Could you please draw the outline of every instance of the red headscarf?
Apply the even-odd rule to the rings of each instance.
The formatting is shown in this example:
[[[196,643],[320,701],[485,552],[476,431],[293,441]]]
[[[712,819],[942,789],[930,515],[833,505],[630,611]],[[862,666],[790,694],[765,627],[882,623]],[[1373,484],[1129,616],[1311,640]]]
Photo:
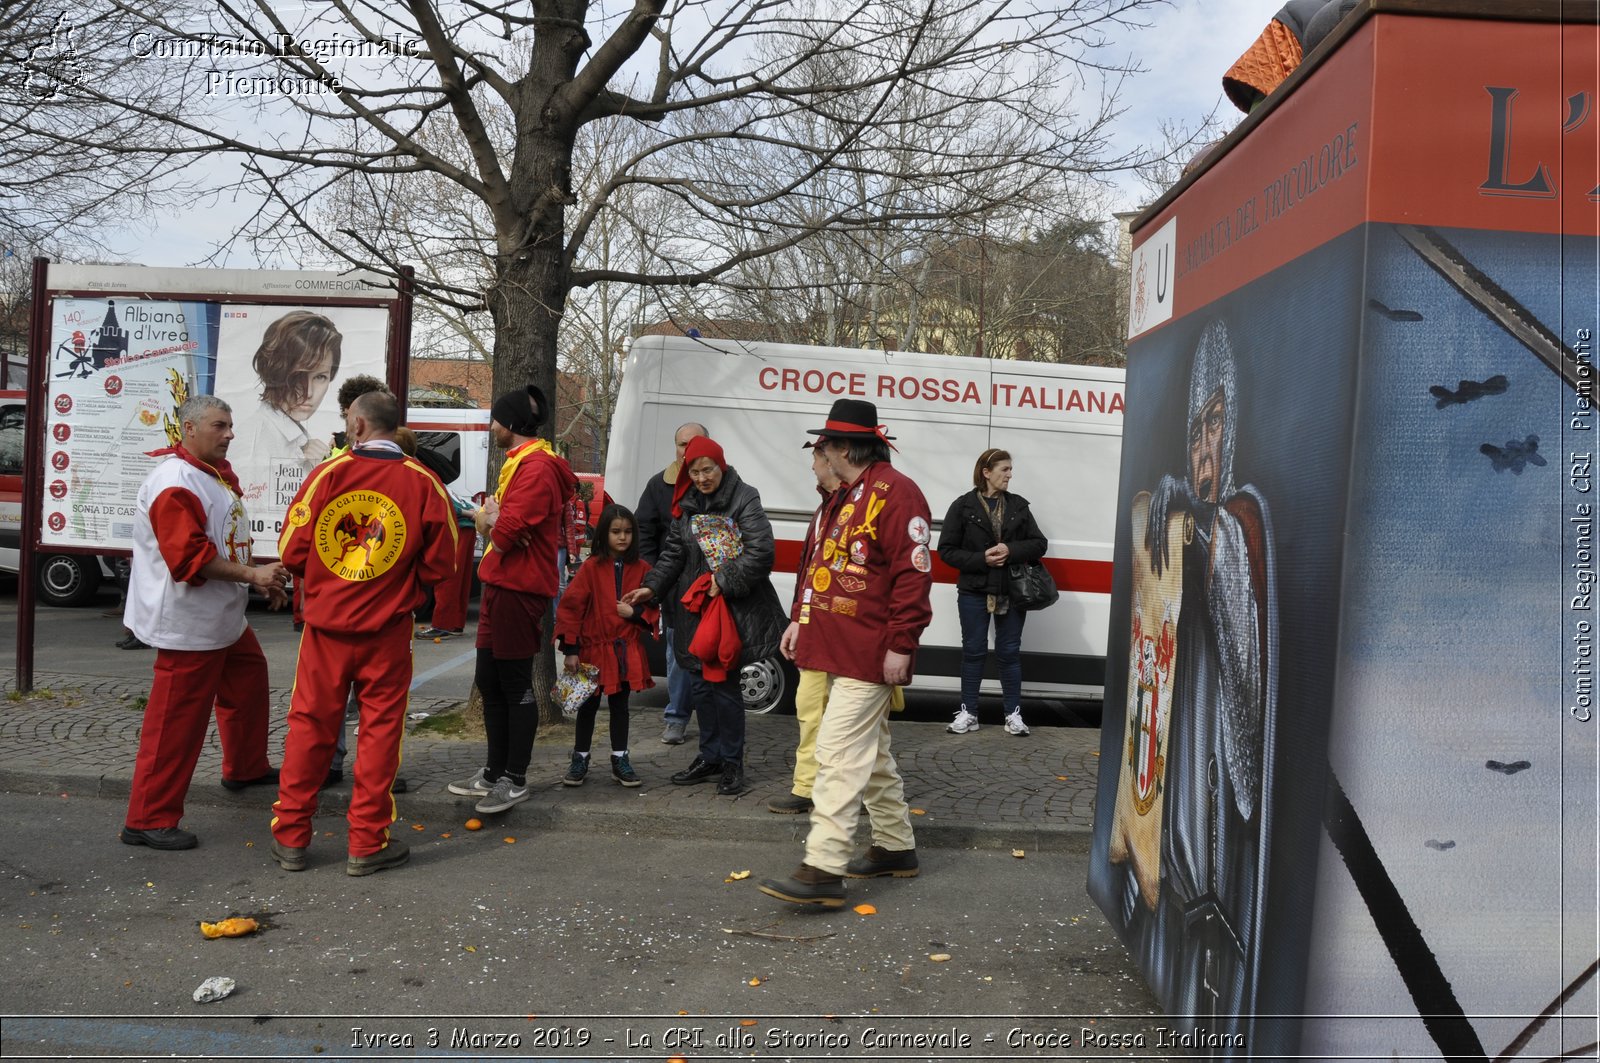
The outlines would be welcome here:
[[[685,455],[680,465],[673,493],[672,516],[676,518],[682,516],[680,502],[692,484],[687,469],[697,458],[710,457],[725,474],[728,469],[721,446],[707,436],[696,436],[690,440],[685,449]]]

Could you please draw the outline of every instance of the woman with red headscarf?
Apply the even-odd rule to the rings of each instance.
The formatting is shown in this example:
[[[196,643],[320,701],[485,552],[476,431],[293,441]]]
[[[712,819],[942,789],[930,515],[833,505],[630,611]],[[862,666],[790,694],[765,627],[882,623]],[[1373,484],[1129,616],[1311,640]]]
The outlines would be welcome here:
[[[707,436],[689,441],[675,488],[671,522],[655,566],[639,588],[623,598],[631,605],[654,598],[686,602],[673,625],[674,651],[680,666],[692,673],[692,698],[699,718],[700,752],[688,768],[672,776],[673,784],[686,785],[718,778],[718,794],[734,795],[743,791],[744,706],[739,683],[740,666],[775,655],[787,618],[769,578],[774,562],[774,537],[758,493],[727,464],[722,448]],[[709,627],[697,644],[702,624]]]

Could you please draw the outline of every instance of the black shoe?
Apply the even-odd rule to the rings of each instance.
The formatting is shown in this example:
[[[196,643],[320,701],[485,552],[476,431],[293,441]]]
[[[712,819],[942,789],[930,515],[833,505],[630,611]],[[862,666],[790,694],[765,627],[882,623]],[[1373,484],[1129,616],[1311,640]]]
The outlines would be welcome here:
[[[729,796],[734,796],[743,792],[745,788],[743,767],[741,761],[729,761],[724,763],[716,792],[720,795]]]
[[[889,876],[903,878],[916,877],[919,873],[918,861],[915,850],[892,851],[873,845],[861,856],[849,862],[844,875],[851,878],[869,878]]]
[[[347,876],[360,877],[400,866],[409,859],[409,849],[405,842],[391,839],[384,848],[373,854],[362,857],[349,857],[347,861]]]
[[[150,647],[135,635],[130,633],[126,637],[115,644],[118,648],[125,650],[131,650],[146,649]]]
[[[845,894],[842,876],[825,872],[804,863],[786,880],[764,880],[758,887],[761,892],[778,899],[797,904],[816,904],[824,907],[835,908],[843,906],[845,902]]]
[[[271,769],[268,773],[255,778],[244,780],[233,780],[225,777],[221,779],[221,785],[226,789],[232,792],[238,792],[250,787],[269,784],[276,785],[279,781],[279,770]]]
[[[811,813],[814,804],[810,798],[791,793],[770,800],[767,805],[768,812],[793,815]]]
[[[339,784],[343,781],[344,775],[342,769],[330,769],[319,789],[325,789]]]
[[[176,827],[156,828],[139,830],[123,826],[119,839],[126,845],[142,845],[161,850],[183,850],[195,848],[198,843],[197,835]]]
[[[403,777],[396,777],[393,781],[390,788],[390,792],[394,794],[404,794],[408,792],[409,786],[408,780]]]
[[[698,755],[688,768],[671,776],[671,783],[678,785],[687,785],[701,783],[720,776],[723,770],[723,765],[719,762],[710,761]]]
[[[294,872],[305,870],[307,865],[306,856],[307,851],[305,847],[297,847],[285,846],[274,840],[271,845],[270,850],[273,857],[283,870]]]

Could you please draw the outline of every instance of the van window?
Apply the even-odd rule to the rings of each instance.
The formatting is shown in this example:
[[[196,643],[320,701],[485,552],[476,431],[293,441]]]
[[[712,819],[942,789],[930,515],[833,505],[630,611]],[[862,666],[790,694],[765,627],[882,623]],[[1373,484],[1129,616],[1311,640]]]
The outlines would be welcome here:
[[[415,433],[421,459],[423,449],[432,451],[437,461],[423,459],[425,463],[448,485],[460,477],[461,461],[461,438],[459,433],[446,431],[424,430]]]
[[[21,476],[23,471],[25,424],[25,408],[19,404],[8,404],[0,407],[0,475]]]

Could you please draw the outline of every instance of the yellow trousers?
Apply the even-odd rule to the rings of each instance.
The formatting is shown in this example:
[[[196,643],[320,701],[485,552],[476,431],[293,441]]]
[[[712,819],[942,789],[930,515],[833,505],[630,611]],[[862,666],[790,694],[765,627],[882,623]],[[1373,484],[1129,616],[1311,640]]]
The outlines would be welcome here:
[[[795,704],[799,735],[793,779],[792,792],[798,797],[811,798],[817,773],[816,742],[833,676],[820,670],[800,669]]]

